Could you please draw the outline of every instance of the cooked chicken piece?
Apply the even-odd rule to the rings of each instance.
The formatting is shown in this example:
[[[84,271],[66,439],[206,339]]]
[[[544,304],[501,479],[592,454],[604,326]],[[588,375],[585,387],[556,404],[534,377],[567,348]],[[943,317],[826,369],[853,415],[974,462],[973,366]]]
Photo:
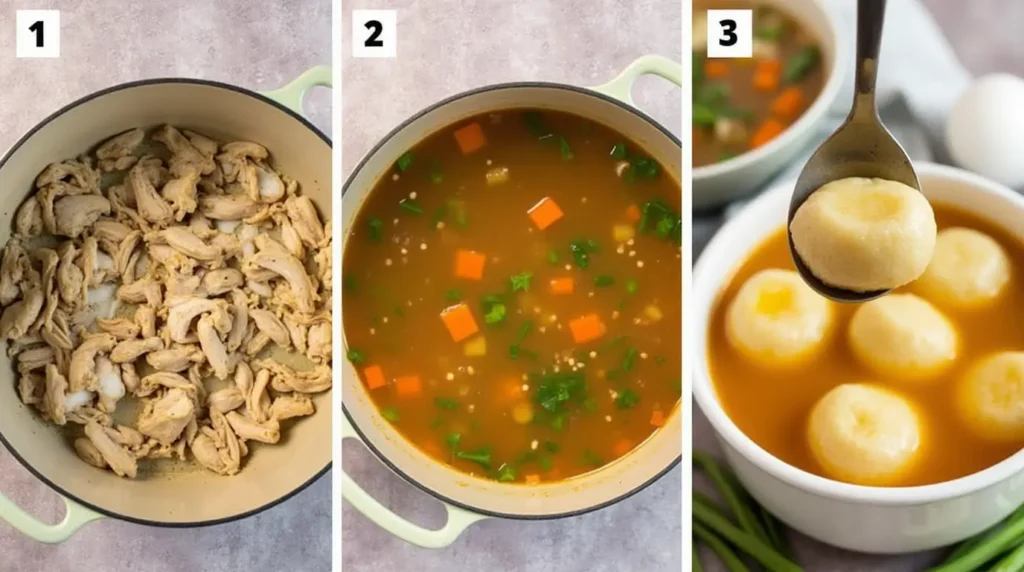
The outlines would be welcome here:
[[[198,262],[184,255],[170,246],[150,243],[148,246],[148,254],[153,261],[160,265],[165,266],[167,270],[184,274],[192,274],[195,270]]]
[[[213,223],[203,215],[200,213],[194,213],[189,217],[188,226],[189,228],[195,235],[204,240],[208,240],[217,234],[219,232],[213,228]]]
[[[156,371],[177,372],[184,371],[194,364],[203,361],[205,357],[202,351],[197,347],[190,345],[177,345],[171,348],[158,350],[146,355],[146,360]]]
[[[237,179],[247,196],[256,202],[273,203],[283,199],[285,195],[285,186],[279,175],[264,165],[245,160],[237,164],[238,170]]]
[[[137,470],[136,459],[122,447],[113,441],[100,425],[94,421],[90,421],[85,424],[85,434],[113,472],[119,476],[135,478]]]
[[[206,195],[199,198],[199,211],[209,219],[218,220],[241,220],[255,215],[262,211],[262,206],[245,195],[237,194],[233,195]]]
[[[207,402],[209,407],[223,413],[237,409],[246,403],[246,399],[237,387],[229,387],[214,392],[209,395]]]
[[[243,396],[248,396],[252,390],[254,385],[254,375],[252,369],[245,361],[239,363],[236,367],[234,379],[236,387],[237,387]]]
[[[98,354],[111,352],[116,343],[116,339],[111,335],[104,333],[90,335],[73,351],[69,367],[69,391],[74,392],[82,390],[96,391],[98,384],[98,379],[96,375],[96,358]]]
[[[262,146],[255,143],[239,141],[226,144],[222,146],[222,153],[216,157],[227,182],[233,182],[239,178],[242,169],[247,159],[262,160],[268,158],[268,151]]]
[[[118,425],[115,427],[104,427],[104,430],[111,439],[116,443],[134,451],[140,448],[144,445],[146,438],[142,433],[131,427],[123,425]]]
[[[217,153],[219,144],[216,141],[206,136],[196,132],[188,130],[182,130],[183,134],[187,137],[191,144],[204,156],[212,159]]]
[[[312,415],[315,411],[314,405],[308,396],[298,395],[286,395],[276,398],[270,408],[270,417],[279,421],[295,417]]]
[[[289,332],[292,344],[300,354],[306,354],[308,350],[308,339],[309,327],[297,320],[298,316],[290,315],[285,315],[283,321]]]
[[[232,475],[238,473],[241,459],[249,453],[244,441],[239,440],[223,414],[215,409],[211,409],[210,414],[211,426],[202,428],[192,443],[191,447],[193,454],[200,463],[210,470],[223,475]]]
[[[143,434],[152,438],[165,445],[170,445],[179,437],[194,414],[195,410],[193,402],[189,395],[181,389],[169,389],[156,399],[146,399],[137,422],[138,430]]]
[[[134,321],[139,326],[141,337],[148,338],[157,336],[156,327],[156,313],[153,307],[145,305],[137,307],[134,317]]]
[[[99,219],[92,227],[92,235],[100,240],[105,240],[110,242],[119,244],[132,232],[132,228],[125,224],[113,220],[105,219]]]
[[[159,226],[170,224],[174,219],[174,209],[159,194],[147,176],[141,162],[129,171],[128,181],[133,192],[139,213],[144,219]]]
[[[109,214],[111,209],[110,201],[101,195],[87,195],[67,196],[60,199],[54,204],[55,234],[75,238],[79,236],[101,216]]]
[[[19,241],[11,239],[4,247],[2,261],[0,265],[0,306],[6,306],[19,297],[21,292],[18,286],[24,275],[24,271],[29,262],[27,254]]]
[[[273,271],[285,278],[290,286],[297,310],[307,314],[315,312],[315,303],[319,298],[307,273],[301,261],[294,257],[279,243],[264,234],[256,237],[255,242],[260,251],[249,260],[250,264]]]
[[[162,231],[162,236],[172,248],[187,256],[198,260],[207,262],[221,260],[223,255],[221,250],[217,247],[206,244],[199,238],[186,226],[172,226]]]
[[[307,196],[290,196],[285,202],[286,211],[296,231],[307,246],[314,249],[320,247],[325,238],[324,230],[315,206]]]
[[[40,214],[45,232],[54,235],[57,231],[56,215],[54,210],[56,201],[61,198],[67,196],[77,196],[89,194],[86,190],[63,182],[57,182],[41,189],[35,194],[35,198],[39,204],[40,210]]]
[[[42,233],[43,229],[43,221],[40,203],[35,197],[31,197],[24,201],[15,214],[14,225],[16,234],[23,237],[35,237]]]
[[[203,289],[208,296],[217,296],[225,293],[242,286],[244,282],[243,274],[238,270],[233,268],[221,268],[223,269],[213,270],[208,272],[203,276],[202,281]]]
[[[254,363],[257,367],[269,369],[274,374],[271,381],[271,386],[275,391],[284,392],[316,393],[328,390],[332,385],[332,370],[330,366],[325,364],[319,364],[306,371],[297,371],[274,360],[259,360]]]
[[[255,380],[252,390],[246,397],[246,407],[250,418],[259,424],[267,421],[270,417],[271,398],[267,391],[271,378],[271,370],[263,369],[256,373]]]
[[[226,345],[229,352],[234,352],[238,350],[242,343],[247,331],[249,323],[248,315],[249,313],[248,302],[245,294],[237,288],[231,291],[230,296],[232,304],[229,309],[232,316],[232,327],[229,333],[226,341]]]
[[[41,328],[39,333],[46,343],[54,348],[68,352],[73,349],[77,341],[77,336],[73,337],[66,313],[58,307],[55,311],[50,322],[46,324]]]
[[[280,278],[280,275],[272,270],[252,265],[245,265],[242,270],[245,280],[260,283],[268,283],[276,279]]]
[[[113,424],[112,417],[107,413],[101,411],[90,405],[91,401],[94,396],[91,392],[77,392],[68,394],[65,404],[65,414],[68,422],[83,425],[93,422],[105,427],[109,427]]]
[[[273,444],[278,442],[280,438],[280,426],[277,420],[272,418],[263,423],[258,423],[252,419],[246,418],[234,411],[231,411],[224,415],[236,434],[243,439],[259,441],[264,443]]]
[[[121,379],[128,393],[136,394],[140,384],[140,378],[133,363],[125,363],[121,365]]]
[[[132,339],[121,341],[112,351],[110,355],[111,360],[115,363],[133,362],[141,356],[151,352],[163,349],[163,340],[158,337],[152,337],[144,339]]]
[[[136,394],[139,397],[147,397],[159,389],[163,388],[176,389],[181,389],[189,392],[196,393],[196,386],[187,378],[177,373],[169,372],[157,372],[145,376],[141,379]]]
[[[49,164],[36,179],[35,184],[38,189],[71,179],[77,187],[85,192],[99,194],[99,173],[83,162],[76,160],[67,160],[62,162]]]
[[[228,354],[225,346],[214,326],[212,317],[207,315],[200,318],[197,325],[197,333],[200,345],[216,377],[220,379],[227,379],[232,372],[234,363]]]
[[[332,354],[332,338],[331,325],[328,323],[313,324],[309,329],[308,338],[308,348],[305,355],[312,361],[316,363],[326,363],[330,362]]]
[[[158,307],[162,305],[162,296],[160,283],[148,278],[144,278],[127,285],[123,285],[117,288],[116,293],[117,298],[123,301],[135,304],[147,304],[153,307]]]
[[[197,170],[191,166],[185,167],[185,172],[178,178],[170,180],[161,191],[163,198],[171,204],[175,212],[175,219],[180,222],[186,215],[194,212],[198,206],[197,199],[197,186],[200,176]]]
[[[202,283],[202,276],[197,274],[191,275],[186,275],[171,271],[166,281],[167,295],[169,298],[176,297],[188,297],[196,295],[201,297],[205,297],[206,292],[200,292],[199,289]]]
[[[89,464],[100,469],[105,469],[109,467],[97,447],[89,439],[84,437],[76,438],[73,444],[74,448],[79,457],[84,461]]]
[[[22,299],[7,306],[0,317],[0,339],[16,339],[25,336],[35,321],[39,317],[44,301],[44,292],[37,288],[30,288],[24,295]]]
[[[57,286],[61,299],[72,308],[78,306],[82,300],[82,291],[84,284],[84,276],[81,270],[75,263],[77,252],[73,241],[66,241],[59,246],[58,251],[60,261],[57,272]]]
[[[282,347],[289,347],[290,339],[289,331],[278,317],[271,312],[263,309],[250,309],[249,314],[259,330],[264,333],[276,344]]]
[[[45,380],[43,376],[33,373],[21,373],[18,379],[17,389],[19,397],[24,404],[31,405],[40,403],[42,395],[45,389]]]
[[[194,297],[168,298],[169,309],[166,326],[171,340],[181,343],[188,343],[189,337],[189,330],[193,320],[201,314],[208,313],[212,316],[212,324],[218,333],[225,335],[231,330],[232,319],[227,310],[228,304],[222,299],[209,299]]]
[[[45,368],[47,365],[55,362],[55,352],[53,348],[48,346],[41,346],[27,349],[17,354],[18,368],[19,373],[24,374],[31,371]]]
[[[65,402],[68,386],[67,379],[61,374],[56,365],[49,363],[46,367],[45,390],[42,398],[41,409],[49,420],[58,425],[64,425],[66,422],[65,411]]]
[[[102,319],[96,319],[96,324],[101,331],[108,333],[112,335],[119,340],[129,340],[138,337],[140,331],[140,327],[135,321],[124,318]]]
[[[245,346],[245,354],[251,357],[260,353],[271,341],[270,337],[265,332],[258,332],[249,339]]]
[[[141,129],[135,128],[115,136],[109,139],[98,147],[95,153],[96,157],[101,160],[115,160],[127,156],[132,155],[142,142],[145,136],[145,132]]]
[[[121,276],[122,282],[129,283],[134,281],[127,278],[137,258],[133,260],[133,255],[136,255],[136,249],[141,241],[143,236],[141,231],[132,231],[119,243],[116,253],[113,259],[117,273]]]
[[[131,155],[120,157],[121,158],[99,160],[97,165],[100,170],[107,173],[127,170],[137,163],[138,157]]]
[[[203,175],[210,174],[216,165],[213,160],[205,156],[187,139],[176,128],[166,124],[153,135],[153,140],[162,143],[171,151],[170,170],[176,177],[192,169],[196,169]]]
[[[158,188],[162,187],[170,180],[171,176],[170,172],[164,165],[163,161],[157,157],[147,156],[139,160],[138,165],[142,172],[153,187]],[[133,193],[126,193],[130,198],[128,205],[136,208],[137,204],[133,202],[135,197]]]

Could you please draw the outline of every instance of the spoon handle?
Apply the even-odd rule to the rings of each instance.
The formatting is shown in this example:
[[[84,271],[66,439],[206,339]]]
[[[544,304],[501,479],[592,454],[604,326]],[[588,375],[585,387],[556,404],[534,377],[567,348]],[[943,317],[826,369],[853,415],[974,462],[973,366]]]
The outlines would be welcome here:
[[[886,0],[858,0],[857,15],[857,61],[855,81],[855,90],[859,100],[869,104],[874,110],[874,95],[876,84],[878,60],[885,14]]]

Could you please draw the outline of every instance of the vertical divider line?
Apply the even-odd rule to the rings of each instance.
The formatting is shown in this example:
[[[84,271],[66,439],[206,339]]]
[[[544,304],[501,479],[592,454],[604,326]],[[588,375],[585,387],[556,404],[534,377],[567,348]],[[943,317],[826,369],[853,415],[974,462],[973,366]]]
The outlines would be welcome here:
[[[332,354],[335,360],[345,360],[342,344],[341,274],[342,270],[342,207],[341,190],[343,186],[342,159],[342,95],[343,91],[342,78],[342,18],[343,0],[332,0],[332,31],[331,52],[333,85],[331,110],[332,132],[332,204],[331,208],[332,226],[332,280]],[[332,525],[331,539],[332,553],[332,570],[340,572],[342,568],[342,500],[341,493],[342,441],[341,420],[343,416],[341,406],[342,392],[341,367],[332,370],[332,437],[331,503]]]
[[[693,360],[698,359],[693,350],[694,329],[697,324],[688,318],[690,294],[692,287],[693,236],[692,179],[692,71],[693,59],[689,48],[692,43],[692,0],[680,0],[682,15],[681,51],[683,76],[682,87],[681,139],[683,243],[682,260],[682,361],[681,426],[684,433],[682,440],[681,484],[682,488],[681,500],[682,570],[690,570],[692,565],[692,553],[697,549],[692,536],[692,498],[693,478],[692,463],[693,441],[693,412],[692,389]]]

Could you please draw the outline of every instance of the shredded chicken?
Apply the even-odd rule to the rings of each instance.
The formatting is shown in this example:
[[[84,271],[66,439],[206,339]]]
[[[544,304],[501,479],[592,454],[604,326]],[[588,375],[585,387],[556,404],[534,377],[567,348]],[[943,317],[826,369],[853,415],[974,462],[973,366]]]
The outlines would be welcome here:
[[[300,193],[297,182],[276,170],[268,150],[255,142],[237,141],[224,144],[202,134],[165,125],[151,131],[134,128],[103,141],[91,155],[49,164],[36,178],[33,194],[15,208],[12,236],[0,255],[0,334],[17,369],[13,378],[19,398],[52,424],[64,427],[71,447],[86,464],[134,479],[147,459],[189,459],[219,476],[239,473],[254,442],[278,444],[287,421],[316,413],[309,395],[331,389],[331,290],[330,222],[321,220],[316,204]]]

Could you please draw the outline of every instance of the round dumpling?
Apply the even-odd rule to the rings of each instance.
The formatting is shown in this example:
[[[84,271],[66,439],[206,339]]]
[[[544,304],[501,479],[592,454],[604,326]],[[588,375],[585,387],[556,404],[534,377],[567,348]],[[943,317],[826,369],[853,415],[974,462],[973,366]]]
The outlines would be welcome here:
[[[996,440],[1018,441],[1024,439],[1024,351],[1005,351],[992,354],[976,362],[964,375],[958,385],[956,403],[961,416],[967,426],[981,436]]]
[[[931,377],[947,369],[958,356],[958,337],[953,325],[943,314],[928,302],[914,294],[891,294],[863,304],[855,312],[850,323],[848,333],[849,341],[854,353],[861,362],[880,375],[913,380]]]
[[[917,457],[921,441],[921,425],[918,414],[907,399],[890,390],[872,384],[852,383],[835,387],[820,399],[812,409],[807,427],[809,445],[814,456],[828,475],[836,479],[856,484],[878,486],[891,484],[905,472]]]
[[[1011,275],[1011,262],[1005,250],[991,237],[981,232],[966,228],[952,227],[938,233],[933,258],[924,273],[913,285],[914,290],[938,304],[964,308],[980,306],[999,297],[1005,290]]]
[[[893,289],[913,281],[923,273],[932,257],[936,239],[936,224],[931,206],[921,192],[901,183],[881,179],[845,178],[826,184],[809,196],[796,212],[790,225],[793,245],[801,260],[815,277],[830,286],[857,292],[864,292]]]
[[[726,332],[729,341],[739,352],[763,365],[785,365],[794,363],[811,354],[820,347],[830,329],[833,319],[833,304],[809,288],[794,270],[768,269],[751,276],[741,287],[726,312]]]

